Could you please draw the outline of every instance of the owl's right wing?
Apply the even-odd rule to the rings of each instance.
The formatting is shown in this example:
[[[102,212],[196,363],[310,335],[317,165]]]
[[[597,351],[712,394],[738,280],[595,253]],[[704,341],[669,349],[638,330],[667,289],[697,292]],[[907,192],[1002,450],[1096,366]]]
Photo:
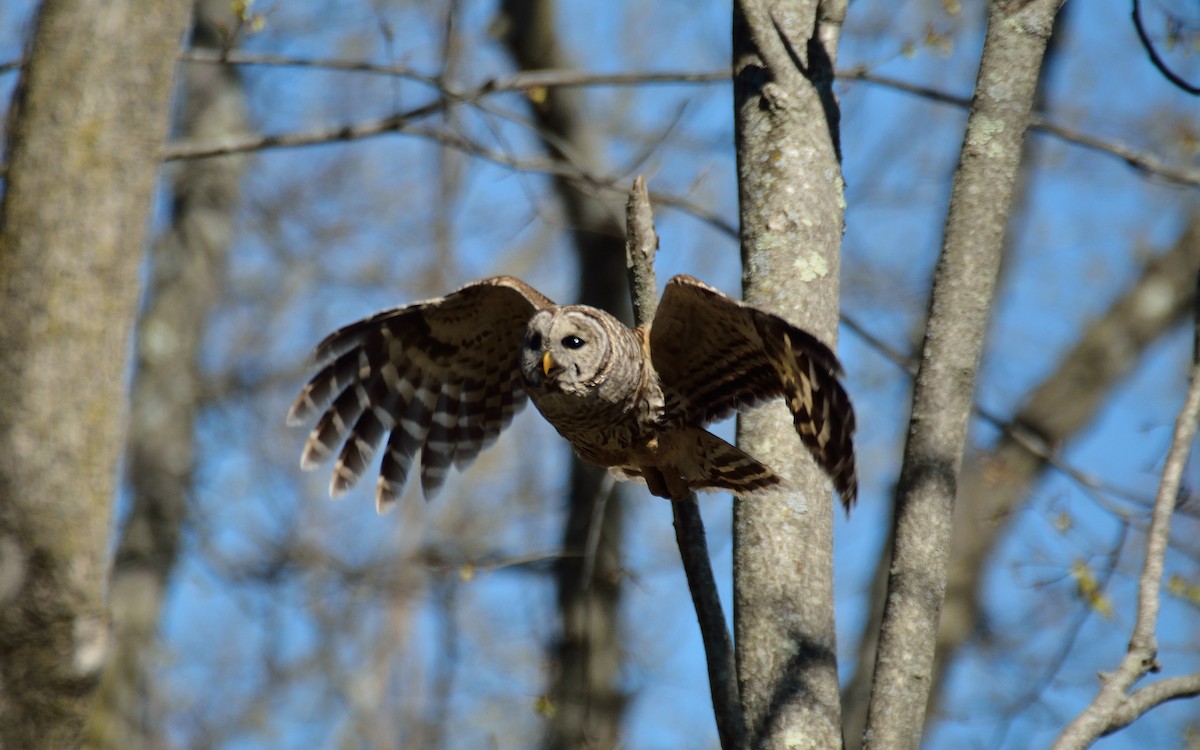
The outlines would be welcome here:
[[[815,337],[774,314],[730,298],[691,276],[679,275],[669,280],[652,323],[649,340],[652,360],[664,393],[667,413],[684,422],[699,426],[782,396],[792,413],[796,431],[821,468],[831,477],[848,511],[855,501],[857,489],[853,443],[855,419],[851,403],[839,380],[841,366],[833,352]]]
[[[333,332],[319,344],[313,357],[322,368],[299,393],[286,417],[289,425],[299,425],[321,414],[302,451],[301,468],[311,470],[340,450],[331,479],[330,494],[336,498],[350,489],[361,477],[384,436],[390,433],[376,490],[377,511],[383,512],[399,497],[419,448],[421,452],[421,485],[427,499],[433,496],[444,481],[451,463],[462,469],[507,426],[526,400],[519,371],[520,344],[533,313],[554,303],[525,283],[513,277],[494,277],[470,284],[444,297],[386,310]]]

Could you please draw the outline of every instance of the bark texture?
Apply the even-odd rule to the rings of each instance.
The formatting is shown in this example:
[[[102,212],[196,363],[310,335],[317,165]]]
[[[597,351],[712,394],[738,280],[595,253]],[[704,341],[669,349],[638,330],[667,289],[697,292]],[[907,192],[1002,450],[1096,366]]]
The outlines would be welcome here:
[[[180,539],[193,485],[193,435],[197,413],[202,404],[203,383],[197,359],[210,312],[220,298],[226,258],[233,237],[234,218],[246,156],[235,156],[183,162],[175,174],[170,225],[152,248],[149,300],[139,322],[126,463],[133,504],[117,549],[110,593],[114,646],[88,726],[87,741],[91,747],[122,748],[149,746],[159,734],[153,708],[152,669],[156,662],[159,620],[166,588],[179,555]],[[242,83],[235,67],[192,63],[180,69],[180,138],[214,141],[246,131],[247,119]],[[227,0],[204,0],[197,4],[191,46],[214,49],[222,43],[218,28],[234,26]]]
[[[549,720],[543,746],[548,750],[605,750],[618,746],[627,698],[619,686],[622,657],[619,641],[619,606],[621,577],[622,493],[604,471],[572,458],[569,509],[561,548],[570,553],[557,562],[556,579],[562,634],[549,653],[554,667],[549,693],[555,709]],[[547,150],[563,163],[580,168],[580,180],[560,175],[553,184],[565,210],[580,268],[579,302],[610,311],[628,322],[629,303],[626,283],[623,207],[614,195],[610,201],[588,187],[584,176],[598,173],[601,162],[600,136],[586,119],[581,91],[563,88],[548,88],[544,101],[531,103]],[[505,0],[502,9],[506,43],[522,70],[571,68],[574,64],[561,47],[557,38],[555,4],[550,0]]]
[[[734,98],[744,300],[785,317],[832,345],[836,340],[839,286],[839,253],[843,227],[844,199],[838,148],[838,115],[831,88],[836,49],[845,3],[771,3],[746,1],[734,5],[733,36]],[[832,578],[832,498],[828,481],[803,449],[783,403],[742,415],[738,428],[738,445],[769,465],[786,469],[798,492],[777,493],[734,504],[734,618],[737,670],[750,748],[829,748],[841,745]]]
[[[894,547],[864,742],[865,747],[914,748],[919,746],[932,679],[936,634],[945,591],[953,507],[980,355],[993,295],[1024,137],[1035,94],[1038,73],[1055,15],[1063,0],[993,1],[990,5],[988,27],[970,115],[953,187],[941,255],[936,269],[904,456],[897,492],[893,531]]]
[[[0,476],[0,736],[10,748],[69,748],[78,744],[80,728],[110,649],[104,594],[111,510],[123,440],[126,359],[138,296],[138,269],[157,168],[167,129],[171,79],[190,4],[181,0],[46,0],[38,15],[32,50],[9,122],[9,165],[0,222]]]

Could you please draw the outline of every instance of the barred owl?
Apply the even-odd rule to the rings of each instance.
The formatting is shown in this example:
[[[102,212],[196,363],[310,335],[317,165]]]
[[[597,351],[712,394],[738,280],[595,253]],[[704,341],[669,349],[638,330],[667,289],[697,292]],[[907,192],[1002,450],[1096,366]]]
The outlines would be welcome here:
[[[319,345],[314,356],[324,366],[301,391],[288,413],[288,424],[300,424],[322,414],[303,449],[301,467],[310,470],[339,450],[329,491],[335,497],[345,493],[363,475],[377,447],[388,437],[375,495],[380,513],[398,498],[420,450],[420,480],[427,499],[441,487],[452,464],[461,469],[497,437],[528,398],[583,459],[626,478],[642,478],[654,495],[677,499],[691,490],[720,489],[747,495],[784,482],[774,470],[704,429],[712,421],[781,396],[790,408],[799,437],[835,485],[847,510],[855,502],[857,486],[853,448],[854,412],[838,377],[842,369],[834,353],[817,339],[776,316],[730,298],[692,277],[680,275],[669,280],[651,325],[630,329],[605,311],[582,305],[559,306],[515,277],[495,277],[472,283],[445,297],[387,310],[333,332]]]

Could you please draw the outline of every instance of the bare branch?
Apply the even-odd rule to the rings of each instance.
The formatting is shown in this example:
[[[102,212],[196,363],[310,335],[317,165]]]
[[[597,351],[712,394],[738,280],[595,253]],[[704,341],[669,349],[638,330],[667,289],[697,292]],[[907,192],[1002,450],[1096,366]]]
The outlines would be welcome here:
[[[1151,709],[1172,700],[1200,696],[1200,673],[1164,679],[1140,689],[1131,694],[1115,711],[1104,734],[1108,735],[1125,727]]]
[[[1140,152],[1119,141],[1102,139],[1051,121],[1043,115],[1038,114],[1033,117],[1030,125],[1032,129],[1058,138],[1086,149],[1118,158],[1135,169],[1146,174],[1153,175],[1184,186],[1195,187],[1200,186],[1200,170],[1192,169],[1174,165],[1153,154]]]
[[[280,55],[228,52],[224,54],[193,50],[182,53],[181,59],[192,63],[271,66],[309,68],[400,77],[430,86],[439,92],[439,105],[426,112],[424,107],[370,123],[363,123],[358,129],[336,128],[320,129],[309,133],[266,136],[209,146],[178,144],[167,149],[166,160],[210,157],[230,153],[229,149],[248,151],[304,146],[376,136],[402,130],[389,123],[393,118],[414,118],[441,111],[450,102],[478,103],[484,97],[494,93],[527,91],[562,87],[637,86],[661,84],[725,84],[729,79],[729,71],[686,72],[676,71],[601,74],[569,69],[553,69],[522,71],[503,78],[494,78],[471,90],[454,90],[438,78],[403,65],[387,65],[334,58],[303,58]],[[1174,164],[1151,153],[1139,151],[1119,141],[1098,138],[1053,121],[1038,112],[1028,120],[1031,129],[1087,149],[1119,159],[1138,171],[1189,187],[1200,187],[1200,170]],[[860,81],[906,93],[939,103],[962,108],[970,107],[970,98],[872,72],[862,67],[837,71],[837,79],[845,81]],[[0,73],[19,69],[22,60],[0,63]],[[491,159],[486,153],[463,149],[476,155],[515,168],[504,160]],[[545,171],[529,164],[520,171]],[[625,191],[623,187],[610,186],[615,190]],[[709,222],[713,218],[702,215]]]
[[[1159,55],[1153,43],[1145,29],[1141,16],[1141,5],[1140,0],[1133,0],[1132,18],[1136,32],[1153,65],[1175,86],[1192,95],[1200,95],[1200,86],[1196,86],[1188,82],[1169,68]]]
[[[715,582],[702,519],[695,493],[689,493],[687,497],[671,500],[678,547],[694,605],[706,653],[711,695],[722,748],[732,750],[746,746],[745,727],[741,710],[732,642]],[[640,174],[634,181],[627,206],[626,258],[635,325],[649,325],[653,319],[657,303],[657,288],[653,263],[658,244],[649,196],[644,179]]]
[[[1156,155],[1139,151],[1119,141],[1098,138],[1054,121],[1042,114],[1036,112],[1030,115],[1029,129],[1093,151],[1120,159],[1133,168],[1143,173],[1160,177],[1171,182],[1190,187],[1200,186],[1200,170],[1169,162]],[[971,98],[952,94],[929,87],[873,73],[863,68],[847,70],[839,71],[838,76],[840,80],[857,80],[917,96],[938,103],[961,108],[970,108]]]
[[[653,265],[659,242],[653,223],[653,215],[645,180],[641,174],[635,177],[626,208],[626,261],[635,326],[648,326],[652,323],[657,305],[658,293],[655,273]]]
[[[443,112],[447,106],[446,100],[439,100],[398,114],[352,125],[318,129],[300,133],[232,138],[218,143],[200,143],[178,142],[164,149],[163,159],[169,161],[206,158],[278,148],[289,148],[348,141],[390,134],[415,136],[516,171],[543,174],[572,180],[614,194],[625,192],[620,183],[621,177],[603,177],[561,160],[536,156],[520,157],[491,149],[460,135],[435,128],[413,125],[412,121]],[[685,197],[666,193],[653,193],[655,203],[682,211],[697,218],[729,236],[737,236],[737,230],[729,221]]]
[[[315,59],[261,54],[231,53],[221,55],[199,51],[189,51],[181,58],[191,62],[305,67],[403,77],[438,89],[440,97],[462,102],[475,102],[492,93],[535,90],[541,88],[599,86],[635,86],[657,84],[725,84],[729,79],[730,71],[687,72],[678,71],[599,74],[576,70],[557,69],[524,71],[502,78],[492,79],[470,91],[454,91],[439,79],[400,65],[385,65],[336,59]],[[1165,160],[1154,154],[1139,151],[1119,141],[1099,138],[1054,121],[1039,113],[1034,113],[1029,119],[1029,128],[1083,148],[1120,159],[1136,170],[1185,186],[1200,187],[1200,171]],[[844,81],[860,81],[906,93],[939,103],[962,108],[970,107],[970,98],[875,73],[862,67],[837,71],[837,79]],[[307,141],[267,143],[252,149],[310,145]],[[210,154],[198,154],[167,158],[197,158]],[[323,143],[333,139],[327,137],[313,142]],[[367,132],[363,137],[381,134]]]
[[[740,700],[732,638],[728,628],[712,570],[705,530],[695,493],[690,493],[686,499],[671,501],[676,539],[704,644],[715,720],[723,750],[735,750],[746,747],[746,728]]]
[[[163,158],[167,161],[202,158],[278,148],[287,148],[349,141],[393,133],[410,132],[410,122],[443,112],[449,104],[447,100],[438,100],[407,111],[350,125],[314,129],[309,131],[262,136],[250,136],[231,138],[215,143],[198,143],[180,142],[169,145],[164,151]],[[463,140],[456,137],[440,138],[430,130],[430,139],[455,147],[459,147],[449,141]],[[516,164],[506,164],[514,169]]]
[[[1200,677],[1192,676],[1182,681],[1165,681],[1157,685],[1169,684],[1168,688],[1145,687],[1130,697],[1127,693],[1135,682],[1148,673],[1158,670],[1156,628],[1161,599],[1161,584],[1172,516],[1177,502],[1181,478],[1197,427],[1197,419],[1200,414],[1200,365],[1194,365],[1185,402],[1177,418],[1172,443],[1166,459],[1147,537],[1145,555],[1139,582],[1137,615],[1126,655],[1114,672],[1103,675],[1100,691],[1089,706],[1067,727],[1054,745],[1054,750],[1085,749],[1101,736],[1130,723],[1142,713],[1166,700],[1200,692]],[[1129,705],[1132,700],[1142,694],[1134,706]]]
[[[665,71],[661,72],[597,73],[565,68],[521,71],[502,78],[491,79],[479,87],[478,91],[493,92],[526,91],[539,88],[611,86],[639,86],[648,84],[713,83],[728,84],[730,71],[690,72]],[[271,66],[309,68],[400,77],[423,83],[440,90],[446,89],[444,81],[404,65],[387,65],[334,58],[306,58],[256,53],[233,52],[222,55],[193,49],[181,55],[181,60],[198,63]],[[19,66],[21,61],[14,61],[8,65]],[[0,72],[4,72],[4,65],[0,65]]]

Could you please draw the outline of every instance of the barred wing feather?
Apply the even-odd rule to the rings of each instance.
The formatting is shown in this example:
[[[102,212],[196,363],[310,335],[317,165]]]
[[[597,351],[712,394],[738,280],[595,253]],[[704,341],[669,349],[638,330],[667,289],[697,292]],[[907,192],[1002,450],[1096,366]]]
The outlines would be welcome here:
[[[288,424],[302,424],[320,415],[302,451],[301,467],[309,471],[338,452],[329,489],[332,496],[341,496],[362,477],[379,445],[387,439],[376,491],[377,510],[384,512],[398,498],[420,450],[420,479],[426,498],[432,497],[443,484],[451,464],[463,469],[480,451],[492,443],[526,401],[519,370],[519,346],[533,312],[554,304],[534,289],[513,277],[496,277],[476,282],[444,297],[386,310],[336,331],[319,344],[313,358],[324,366],[299,393],[288,414]]]

